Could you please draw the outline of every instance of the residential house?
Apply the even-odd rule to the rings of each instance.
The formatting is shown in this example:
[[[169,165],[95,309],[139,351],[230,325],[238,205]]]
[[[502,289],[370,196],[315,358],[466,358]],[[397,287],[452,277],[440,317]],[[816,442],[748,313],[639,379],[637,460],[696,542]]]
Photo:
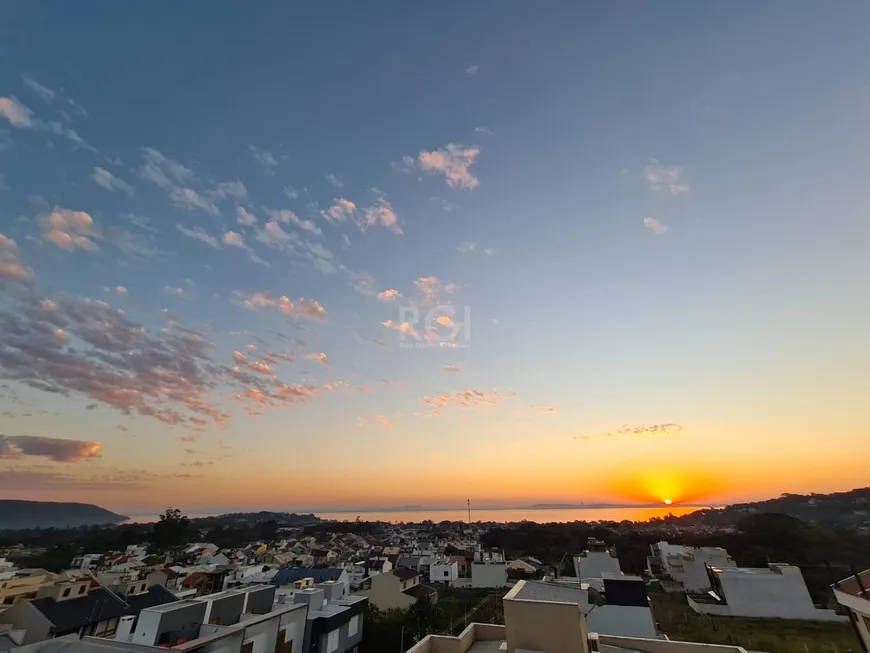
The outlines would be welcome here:
[[[88,554],[83,554],[73,558],[70,564],[71,568],[84,569],[96,569],[102,560],[104,556],[103,554],[93,553]]]
[[[741,617],[797,619],[819,621],[845,621],[849,618],[838,615],[831,610],[816,609],[799,568],[791,565],[774,563],[765,568],[725,568],[707,567],[712,590],[705,594],[687,594],[688,605],[696,612],[704,614]]]
[[[622,572],[615,548],[609,547],[602,541],[590,538],[587,542],[587,549],[574,557],[575,576],[580,579],[601,578],[607,575],[620,576]]]
[[[658,576],[664,575],[670,578],[684,590],[691,593],[707,592],[711,589],[709,575],[707,571],[707,567],[726,568],[738,566],[725,549],[720,547],[694,547],[679,545],[673,545],[666,542],[659,542],[650,546],[652,555],[647,558],[647,565],[651,575]]]
[[[449,585],[459,578],[459,570],[457,562],[453,561],[448,558],[443,558],[435,561],[430,565],[429,574],[429,581],[432,583],[440,583]]]
[[[631,637],[655,638],[659,636],[646,592],[645,584],[642,578],[629,576],[603,578],[603,591],[599,591],[585,583],[563,583],[521,580],[505,595],[505,599],[548,601],[577,604],[586,616],[589,630],[601,634]]]
[[[36,598],[41,586],[54,584],[56,575],[44,570],[39,570],[44,573],[36,573],[21,575],[21,571],[15,572],[8,572],[3,576],[8,576],[0,581],[0,607],[13,605],[20,602]]]
[[[471,587],[476,588],[497,588],[508,586],[507,573],[507,566],[502,557],[500,561],[474,561],[471,565]]]
[[[388,559],[381,557],[376,558],[371,558],[362,563],[367,576],[375,575],[381,573],[386,573],[394,569],[392,564]]]
[[[162,586],[148,586],[146,581],[131,583],[119,593],[100,586],[92,587],[92,579],[86,578],[82,580],[62,582],[41,587],[37,597],[32,601],[18,603],[0,614],[0,623],[10,624],[14,629],[26,631],[20,641],[24,645],[67,635],[88,635],[111,636],[116,632],[120,619],[125,616],[136,618],[143,609],[177,601],[176,597]]]
[[[470,563],[468,559],[465,555],[451,555],[450,560],[457,563],[459,576],[461,578],[468,578],[470,574]]]
[[[308,608],[303,649],[306,653],[355,653],[363,636],[363,621],[368,598],[363,596],[344,594],[344,587],[340,582],[328,581],[298,592],[293,596],[295,604],[306,604]]]
[[[545,567],[541,561],[532,557],[527,557],[514,560],[507,563],[506,568],[511,577],[530,577],[543,575]]]
[[[862,643],[864,651],[870,651],[870,570],[866,570],[837,582],[831,586],[834,596],[840,605],[847,609],[854,629]]]
[[[735,646],[702,644],[663,639],[602,634],[592,630],[587,621],[587,616],[572,596],[549,594],[543,600],[524,588],[520,583],[503,598],[504,625],[472,623],[457,636],[428,635],[408,649],[407,653],[496,653],[500,651],[507,653],[593,653],[599,651],[611,653],[747,653],[743,648]],[[592,614],[601,609],[597,606]]]
[[[422,598],[434,603],[437,599],[437,593],[435,589],[421,584],[421,574],[414,570],[403,568],[398,568],[386,573],[375,575],[366,579],[361,589],[357,591],[355,595],[367,597],[373,605],[383,610],[395,608],[406,609]]]
[[[344,589],[344,593],[348,594],[350,590],[350,580],[346,569],[334,567],[283,567],[277,571],[270,582],[280,588],[292,587],[297,581],[308,578],[312,579],[313,583],[317,584],[331,581],[340,583]]]

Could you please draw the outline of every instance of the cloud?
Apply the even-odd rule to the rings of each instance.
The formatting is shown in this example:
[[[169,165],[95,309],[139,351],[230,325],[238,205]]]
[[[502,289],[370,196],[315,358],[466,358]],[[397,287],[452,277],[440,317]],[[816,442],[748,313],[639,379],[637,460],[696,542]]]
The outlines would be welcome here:
[[[223,244],[227,246],[234,247],[239,247],[244,248],[245,246],[243,237],[239,233],[231,231],[223,233],[222,240]]]
[[[414,299],[414,303],[426,307],[432,307],[437,306],[443,303],[442,295],[447,294],[451,294],[455,291],[456,287],[453,283],[443,284],[437,277],[431,276],[418,278],[414,283],[418,290],[418,296]]]
[[[465,241],[458,246],[457,249],[460,253],[467,253],[475,251],[477,247],[477,243],[472,241]]]
[[[357,223],[360,230],[364,231],[370,227],[377,226],[385,227],[396,234],[402,234],[402,230],[399,224],[398,216],[389,202],[382,197],[379,197],[372,206],[362,209],[361,216]]]
[[[338,188],[343,188],[345,184],[343,180],[335,175],[331,173],[325,176],[327,180],[333,187]]]
[[[221,182],[210,188],[201,185],[192,171],[181,163],[165,156],[159,151],[153,148],[143,148],[143,163],[140,169],[140,174],[143,178],[152,182],[168,193],[170,200],[176,208],[191,211],[199,211],[213,215],[220,215],[216,202],[230,198],[243,199],[247,197],[247,190],[242,182],[237,180]],[[199,191],[193,186],[200,186]]]
[[[243,207],[239,206],[237,209],[237,222],[244,226],[252,226],[257,223],[257,218]]]
[[[428,152],[422,151],[417,155],[416,164],[423,170],[431,173],[444,175],[447,185],[452,188],[464,188],[472,190],[479,185],[479,180],[469,170],[480,153],[480,149],[476,146],[465,146],[451,143],[441,149]]]
[[[6,281],[27,286],[31,284],[35,277],[33,270],[22,263],[18,256],[16,242],[0,233],[0,282]]]
[[[189,299],[185,292],[185,289],[181,287],[163,286],[161,290],[164,294],[172,295],[182,299]]]
[[[689,186],[681,181],[684,168],[678,167],[665,168],[654,164],[648,164],[643,171],[643,177],[652,190],[667,192],[673,196],[677,196],[690,190]]]
[[[24,128],[31,128],[33,124],[32,112],[24,105],[19,102],[13,97],[0,97],[0,115],[6,118],[13,127]]]
[[[45,121],[35,118],[32,111],[13,97],[0,97],[0,116],[4,117],[13,127],[51,133],[65,137],[76,144],[92,151],[97,151],[85,142],[77,132],[57,121]]]
[[[462,371],[461,370],[458,366],[450,364],[448,364],[443,367],[444,372],[454,373],[458,373]]]
[[[126,287],[119,285],[114,288],[114,292],[115,292],[120,295],[124,295],[128,294],[128,291]]]
[[[190,188],[176,188],[171,191],[170,196],[171,201],[176,207],[190,211],[198,210],[213,215],[219,215],[220,211],[215,203],[198,192]]]
[[[329,221],[335,223],[342,222],[353,215],[357,205],[348,200],[341,198],[335,198],[332,206],[322,213],[323,217]]]
[[[328,361],[326,353],[321,352],[319,353],[310,353],[305,356],[307,359],[316,361],[322,363],[326,364]]]
[[[55,92],[49,88],[39,83],[33,79],[27,76],[22,76],[24,85],[36,93],[42,99],[47,102],[52,101],[55,97]]]
[[[477,73],[479,69],[479,65],[470,65],[465,69],[466,74],[473,74]]]
[[[662,235],[668,231],[668,227],[656,219],[652,217],[646,217],[643,221],[643,226],[649,229],[658,235]]]
[[[416,329],[407,322],[398,323],[391,320],[381,322],[382,326],[392,330],[394,330],[404,335],[415,337],[417,334]]]
[[[116,177],[106,169],[99,167],[95,167],[91,177],[96,184],[110,191],[119,190],[131,195],[133,194],[133,189],[128,183]]]
[[[653,436],[670,437],[684,433],[683,427],[678,424],[672,423],[647,425],[632,427],[625,425],[616,430],[597,434],[596,435],[580,436],[579,439],[586,440],[631,436]]]
[[[350,274],[350,285],[355,291],[367,296],[371,296],[376,294],[376,283],[373,276],[365,272],[355,272]]]
[[[170,425],[205,425],[204,418],[220,425],[231,418],[207,396],[222,382],[226,382],[228,370],[216,363],[211,355],[213,347],[202,332],[185,326],[172,319],[153,332],[127,318],[124,313],[99,300],[79,299],[58,296],[51,299],[21,299],[22,310],[17,314],[5,309],[0,310],[0,377],[46,392],[67,396],[76,394],[113,407],[123,413],[151,417]]]
[[[287,186],[282,190],[288,198],[292,200],[295,200],[299,198],[299,193],[297,189],[291,186]]]
[[[312,299],[300,298],[293,303],[287,295],[275,296],[266,292],[257,292],[247,293],[240,291],[234,291],[233,296],[241,305],[250,310],[273,309],[294,317],[302,317],[320,320],[326,320],[327,312],[320,303]]]
[[[214,248],[219,248],[217,238],[209,234],[202,227],[197,227],[190,229],[180,224],[176,224],[176,229],[185,236],[202,242]]]
[[[0,458],[7,459],[13,459],[25,456],[35,456],[48,458],[57,462],[76,462],[85,459],[99,457],[101,447],[99,442],[74,440],[33,436],[14,436],[0,435]]]
[[[397,290],[393,289],[387,289],[376,294],[378,299],[383,302],[390,302],[402,296]]]
[[[269,152],[253,145],[249,145],[249,150],[256,161],[270,174],[274,174],[273,168],[277,166],[278,163],[274,156]]]
[[[477,126],[479,127],[475,127],[475,133],[478,133],[486,135],[493,135],[496,133],[489,128],[490,127],[482,126]]]
[[[529,409],[537,412],[552,413],[556,411],[555,407],[549,406],[529,405]]]
[[[293,252],[297,245],[301,245],[301,240],[298,235],[284,231],[277,221],[271,221],[264,224],[262,228],[257,231],[256,240],[271,247],[281,250],[289,249]]]
[[[92,239],[100,237],[94,226],[94,222],[90,215],[83,211],[75,211],[55,207],[51,213],[39,219],[43,238],[68,251],[78,248],[93,252],[99,249]]]
[[[424,396],[419,399],[420,403],[432,408],[429,416],[438,416],[447,408],[452,406],[464,409],[475,407],[491,407],[505,402],[505,397],[497,390],[488,391],[474,390],[462,390],[449,393],[438,394],[433,396]]]
[[[317,235],[321,235],[322,231],[310,220],[301,220],[292,210],[270,210],[266,213],[275,220],[287,224],[292,224],[307,232]]]

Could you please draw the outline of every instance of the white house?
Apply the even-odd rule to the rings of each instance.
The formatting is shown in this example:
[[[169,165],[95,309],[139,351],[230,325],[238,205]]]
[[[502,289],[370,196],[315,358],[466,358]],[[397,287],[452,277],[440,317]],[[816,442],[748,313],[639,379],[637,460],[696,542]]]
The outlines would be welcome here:
[[[459,578],[459,572],[458,563],[447,558],[443,558],[435,561],[430,565],[429,572],[429,579],[431,583],[441,583],[450,584]]]
[[[707,567],[730,568],[738,566],[725,549],[720,547],[694,547],[678,545],[672,545],[666,542],[659,542],[651,546],[652,555],[648,559],[648,568],[653,574],[658,570],[669,576],[676,582],[680,584],[684,590],[691,593],[705,592],[711,589],[710,578],[707,572]]]
[[[686,596],[689,604],[696,613],[740,617],[797,619],[819,621],[843,621],[848,619],[828,610],[816,609],[799,568],[784,564],[771,564],[766,568],[708,568],[711,589],[708,594]]]
[[[601,578],[607,575],[618,576],[622,574],[620,565],[615,548],[606,546],[603,542],[591,538],[587,543],[588,548],[574,558],[575,575],[580,579],[593,578]]]
[[[490,588],[505,587],[508,585],[507,578],[507,564],[502,560],[501,562],[473,562],[471,565],[471,587],[478,588]]]

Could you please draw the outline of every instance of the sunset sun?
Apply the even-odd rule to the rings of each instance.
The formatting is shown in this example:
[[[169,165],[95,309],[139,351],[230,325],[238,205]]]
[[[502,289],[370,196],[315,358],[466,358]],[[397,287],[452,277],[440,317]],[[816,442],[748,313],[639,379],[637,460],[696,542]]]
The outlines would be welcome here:
[[[669,505],[670,505],[674,502],[671,499],[667,498],[665,499],[664,500],[664,504]]]

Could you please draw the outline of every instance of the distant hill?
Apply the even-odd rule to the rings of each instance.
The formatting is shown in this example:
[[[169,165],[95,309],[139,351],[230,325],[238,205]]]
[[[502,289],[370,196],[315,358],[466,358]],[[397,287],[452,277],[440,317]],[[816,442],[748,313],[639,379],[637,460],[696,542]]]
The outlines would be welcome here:
[[[856,527],[870,525],[870,488],[858,488],[849,491],[826,494],[784,494],[779,497],[761,501],[735,504],[729,505],[722,509],[708,509],[697,511],[679,518],[679,521],[703,523],[712,526],[727,526],[736,524],[747,515],[769,513],[783,513],[805,521]]]
[[[122,523],[127,520],[127,516],[117,514],[94,505],[68,502],[48,502],[0,499],[0,530],[12,530],[32,528],[59,528]]]

